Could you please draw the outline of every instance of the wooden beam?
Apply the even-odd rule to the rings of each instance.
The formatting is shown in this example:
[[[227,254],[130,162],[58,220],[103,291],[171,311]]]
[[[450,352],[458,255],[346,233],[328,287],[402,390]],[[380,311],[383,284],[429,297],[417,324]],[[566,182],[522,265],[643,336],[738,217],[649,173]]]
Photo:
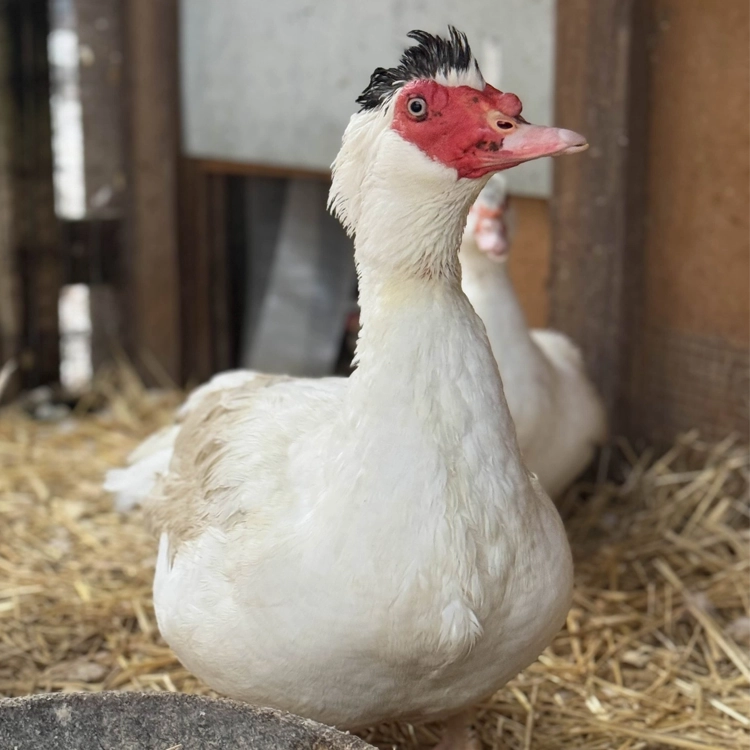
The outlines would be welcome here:
[[[84,141],[84,168],[87,218],[118,218],[122,216],[125,196],[124,134],[122,123],[124,111],[123,102],[124,85],[123,4],[121,0],[75,0],[75,21],[80,53],[79,58],[79,83]]]
[[[197,383],[205,381],[218,371],[231,368],[235,364],[232,346],[233,335],[231,311],[232,303],[232,285],[228,270],[227,201],[227,175],[205,172],[200,162],[183,158],[180,173],[180,250],[182,277],[183,376],[184,382]]]
[[[648,0],[557,0],[556,124],[586,134],[591,148],[582,155],[556,160],[554,197],[552,201],[552,253],[550,291],[550,325],[570,335],[583,349],[587,365],[606,402],[615,431],[627,429],[626,374],[642,281],[645,216],[649,49],[651,20]]]
[[[182,379],[188,384],[199,384],[214,373],[211,337],[212,332],[210,295],[209,291],[211,266],[208,221],[208,191],[207,178],[196,163],[188,159],[183,159],[180,165],[180,257],[183,282],[181,288],[182,306],[183,362]]]
[[[127,262],[125,288],[124,312],[128,325],[124,332],[126,344],[139,370],[148,382],[181,382],[180,278],[179,274],[177,209],[179,138],[178,36],[178,0],[124,0],[125,53],[127,124],[126,151],[129,195],[127,200],[125,238]]]
[[[119,286],[121,280],[119,274],[122,255],[122,219],[84,219],[82,220],[65,220],[61,221],[62,243],[65,250],[64,275],[63,280],[65,284],[86,284],[90,286],[105,285]]]
[[[22,385],[28,387],[57,382],[59,378],[60,350],[58,302],[62,282],[59,225],[55,215],[50,104],[50,75],[48,55],[49,18],[47,0],[14,0],[0,5],[6,39],[2,47],[5,61],[2,101],[3,139],[10,148],[9,158],[5,163],[3,211],[5,215],[3,263],[15,279],[3,292],[19,298],[19,331],[10,331],[11,341],[3,344],[3,348],[16,349]],[[5,321],[11,317],[4,299],[2,316]]]
[[[119,232],[112,238],[113,222],[123,218],[126,194],[123,89],[124,91],[123,6],[122,0],[74,0],[76,29],[79,47],[79,84],[84,142],[84,163],[86,222],[79,225],[70,224],[65,229],[77,233],[72,239],[69,277],[89,285],[89,301],[91,317],[91,355],[94,372],[121,353],[121,289],[117,272],[120,259]]]
[[[228,178],[220,175],[209,175],[207,188],[208,234],[210,241],[210,250],[211,264],[210,287],[212,327],[212,351],[214,371],[218,372],[231,368],[235,364],[231,344],[232,332],[231,305],[232,307],[228,246]]]
[[[126,197],[124,109],[123,105],[124,73],[123,4],[121,0],[75,0],[75,20],[80,52],[79,83],[84,141],[84,170],[86,197],[86,222],[79,225],[70,224],[66,229],[79,233],[72,237],[70,276],[90,286],[91,336],[91,355],[94,371],[121,354],[122,290],[117,265],[121,261],[119,227],[114,224],[123,218]]]
[[[9,14],[5,8],[0,8],[0,368],[10,360],[17,361],[21,346],[20,281],[14,239],[14,228],[13,215],[15,203],[14,196],[13,140],[17,127],[16,103],[11,82],[12,78],[11,39],[12,31]]]
[[[238,162],[222,160],[196,158],[192,160],[203,172],[228,176],[275,177],[285,179],[304,179],[331,180],[330,170],[314,170],[299,168],[290,168],[243,162]]]

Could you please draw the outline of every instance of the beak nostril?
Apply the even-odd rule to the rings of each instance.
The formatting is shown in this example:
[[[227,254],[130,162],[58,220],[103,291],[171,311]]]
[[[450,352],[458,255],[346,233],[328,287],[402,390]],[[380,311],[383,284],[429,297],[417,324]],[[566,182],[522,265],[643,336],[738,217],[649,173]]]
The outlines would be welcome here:
[[[505,130],[509,130],[513,128],[514,126],[511,122],[499,120],[496,124],[498,128]]]

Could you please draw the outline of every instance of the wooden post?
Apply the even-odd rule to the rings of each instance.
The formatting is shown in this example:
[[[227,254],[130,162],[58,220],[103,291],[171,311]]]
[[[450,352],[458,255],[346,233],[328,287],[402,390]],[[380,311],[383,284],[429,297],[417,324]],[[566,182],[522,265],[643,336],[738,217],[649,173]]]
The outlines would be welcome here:
[[[62,277],[58,221],[55,215],[53,179],[48,48],[49,21],[47,0],[6,0],[0,4],[0,16],[4,38],[0,49],[3,70],[0,79],[0,141],[0,205],[3,223],[0,245],[0,262],[11,279],[3,279],[0,304],[3,332],[3,356],[16,355],[23,385],[28,387],[57,382],[59,378],[59,346],[58,303]]]
[[[183,380],[189,384],[197,384],[206,380],[214,372],[212,359],[210,300],[208,294],[210,283],[210,247],[208,229],[208,187],[206,177],[194,160],[183,159],[180,165],[180,251],[183,280],[181,291],[183,338]]]
[[[123,3],[119,0],[75,0],[76,29],[80,51],[79,80],[84,140],[84,168],[86,195],[86,217],[90,219],[117,218],[123,214],[125,185],[123,114],[124,65],[123,36]]]
[[[231,293],[228,245],[228,228],[227,203],[228,199],[227,176],[208,175],[208,199],[207,203],[208,217],[208,235],[210,239],[211,272],[209,289],[213,332],[212,339],[212,355],[215,372],[231,368],[234,364],[231,348],[231,332],[232,322],[230,317]]]
[[[95,370],[119,352],[121,344],[121,290],[118,277],[109,273],[121,259],[112,257],[119,248],[117,244],[107,242],[111,235],[112,221],[121,220],[124,214],[126,182],[124,156],[125,138],[123,96],[124,92],[123,5],[122,0],[75,0],[76,28],[80,51],[79,82],[84,140],[84,168],[86,195],[86,218],[90,224],[87,239],[93,244],[87,248],[86,258],[91,264],[86,274],[90,290],[92,364]]]
[[[17,361],[21,346],[20,286],[14,240],[14,224],[13,220],[14,204],[13,138],[17,127],[17,113],[11,83],[11,74],[13,63],[11,56],[11,36],[10,19],[6,9],[0,6],[4,12],[0,12],[0,368],[11,360]],[[6,396],[10,389],[6,387]]]
[[[125,0],[125,53],[127,124],[126,152],[129,194],[126,208],[125,249],[126,268],[124,313],[127,321],[125,339],[131,355],[147,382],[181,382],[180,279],[179,275],[177,209],[179,142],[178,37],[178,0]]]
[[[552,221],[553,236],[550,290],[550,325],[568,334],[583,348],[587,366],[608,407],[614,431],[627,430],[626,373],[642,281],[642,263],[645,228],[645,199],[648,105],[648,51],[650,27],[649,0],[557,0],[556,124],[586,134],[591,147],[585,154],[556,160]]]
[[[231,368],[235,363],[232,351],[231,286],[228,269],[227,236],[227,175],[206,172],[199,160],[183,158],[180,172],[180,252],[182,276],[183,378],[187,383],[201,383],[219,371]]]

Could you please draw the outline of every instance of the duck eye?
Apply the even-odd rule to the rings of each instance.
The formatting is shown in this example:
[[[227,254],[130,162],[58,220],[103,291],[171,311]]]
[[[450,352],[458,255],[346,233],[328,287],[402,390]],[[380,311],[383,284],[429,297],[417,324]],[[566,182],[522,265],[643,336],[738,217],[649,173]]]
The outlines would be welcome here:
[[[420,97],[415,97],[408,102],[408,112],[414,117],[418,119],[422,119],[426,116],[427,110],[427,105],[425,100]]]

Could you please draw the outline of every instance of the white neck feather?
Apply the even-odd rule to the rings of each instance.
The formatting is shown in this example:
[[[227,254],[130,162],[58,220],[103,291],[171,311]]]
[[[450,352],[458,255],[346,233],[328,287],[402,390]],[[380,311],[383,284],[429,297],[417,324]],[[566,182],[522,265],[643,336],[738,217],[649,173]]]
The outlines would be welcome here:
[[[464,291],[469,297],[475,310],[484,322],[493,351],[497,359],[504,364],[511,359],[516,360],[528,357],[539,357],[539,352],[530,335],[527,320],[512,284],[508,270],[507,262],[498,262],[491,259],[478,249],[471,238],[467,237],[463,242],[460,255]]]
[[[503,464],[507,461],[522,472],[513,423],[503,393],[498,369],[483,326],[461,288],[458,251],[466,215],[485,181],[455,179],[455,173],[423,156],[419,150],[394,134],[384,134],[379,157],[371,166],[362,184],[355,241],[355,258],[360,276],[360,318],[362,327],[357,347],[357,368],[350,378],[350,398],[364,410],[377,404],[377,419],[389,420],[389,413],[411,412],[449,443],[456,440],[447,432],[458,418],[483,438],[476,456]]]

